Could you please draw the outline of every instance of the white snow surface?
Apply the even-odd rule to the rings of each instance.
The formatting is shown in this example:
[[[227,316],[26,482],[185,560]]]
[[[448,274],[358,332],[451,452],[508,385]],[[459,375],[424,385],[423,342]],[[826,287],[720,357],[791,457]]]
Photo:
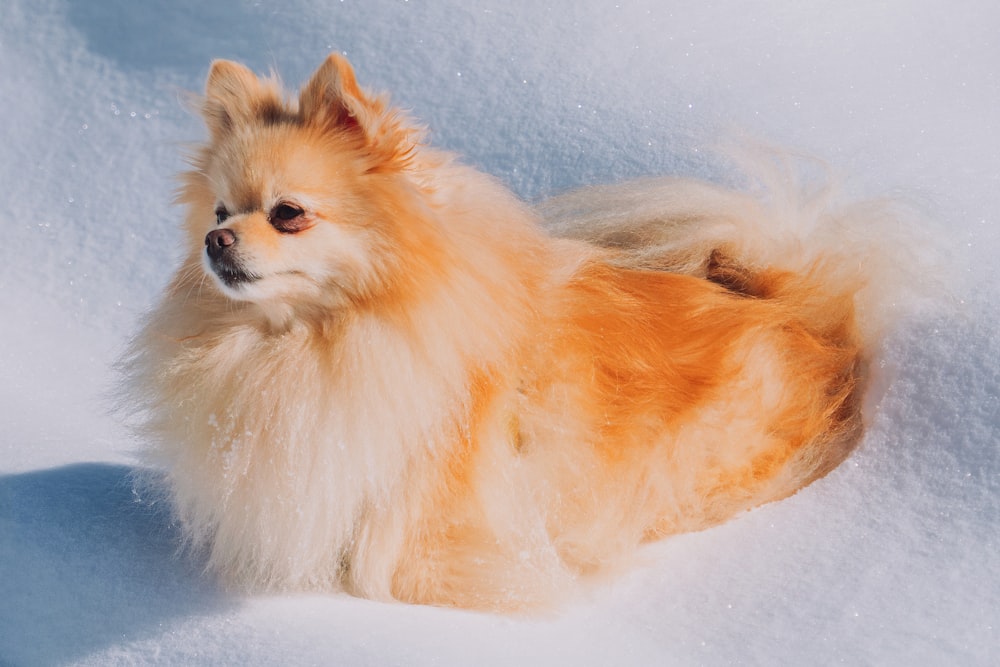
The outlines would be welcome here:
[[[0,15],[0,393],[0,664],[579,665],[1000,665],[1000,282],[995,273],[1000,242],[1000,8],[989,0],[839,0],[736,2],[613,1],[485,2],[398,0],[179,0],[161,3],[123,0],[4,0]],[[199,120],[183,106],[184,90],[200,91],[211,58],[235,58],[264,73],[274,66],[289,84],[298,86],[332,49],[346,53],[364,84],[385,91],[429,126],[434,143],[457,151],[531,201],[579,185],[651,174],[715,175],[720,169],[711,149],[728,135],[748,135],[819,157],[845,175],[858,195],[893,194],[924,211],[912,234],[932,239],[948,257],[948,297],[937,310],[901,323],[880,351],[870,430],[860,447],[842,467],[790,499],[761,508],[710,531],[673,538],[643,550],[641,564],[565,608],[535,617],[508,617],[328,596],[240,596],[225,592],[175,552],[175,528],[128,483],[137,444],[109,414],[112,363],[169,276],[180,250],[179,210],[170,202],[185,143],[205,136]]]

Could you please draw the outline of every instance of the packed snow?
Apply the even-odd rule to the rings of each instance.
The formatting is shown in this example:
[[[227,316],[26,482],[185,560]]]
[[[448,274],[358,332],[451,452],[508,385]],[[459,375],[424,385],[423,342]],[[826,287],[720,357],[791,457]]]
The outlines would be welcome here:
[[[5,0],[0,23],[0,179],[5,195],[0,221],[0,665],[223,664],[461,665],[466,664],[809,664],[988,665],[1000,663],[1000,284],[994,270],[1000,250],[1000,9],[986,0],[842,0],[748,3],[628,1],[520,3],[440,1],[197,0],[142,4],[124,0]],[[385,91],[429,126],[433,143],[455,150],[532,202],[575,186],[655,173],[716,177],[723,169],[712,150],[729,136],[750,136],[827,161],[858,196],[893,196],[922,213],[909,231],[945,259],[922,270],[939,285],[936,306],[898,324],[878,353],[868,435],[845,465],[790,499],[760,508],[716,529],[671,539],[645,549],[635,570],[597,585],[571,606],[538,616],[512,617],[366,601],[339,595],[239,596],[201,576],[198,563],[175,556],[176,535],[162,508],[132,491],[136,443],[109,413],[114,360],[166,281],[180,253],[179,211],[170,201],[186,143],[205,136],[199,121],[185,106],[185,91],[200,91],[211,58],[233,58],[298,86],[332,49],[348,55],[364,84]]]

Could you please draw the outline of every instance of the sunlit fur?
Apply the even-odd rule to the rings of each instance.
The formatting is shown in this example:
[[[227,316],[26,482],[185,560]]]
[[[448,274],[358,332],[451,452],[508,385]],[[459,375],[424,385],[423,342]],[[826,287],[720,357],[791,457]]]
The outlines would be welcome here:
[[[770,194],[771,201],[690,181],[661,181],[579,193],[532,210],[492,179],[421,143],[421,133],[386,103],[361,91],[346,60],[331,55],[295,100],[234,62],[213,63],[202,107],[211,138],[195,155],[179,196],[187,211],[187,256],[126,357],[126,388],[188,544],[229,584],[243,590],[342,590],[369,598],[503,610],[542,607],[565,597],[582,578],[625,564],[641,542],[714,525],[752,507],[791,495],[841,462],[861,435],[860,399],[871,336],[856,323],[856,302],[868,275],[865,258],[835,247],[842,234],[807,231],[796,238],[768,237],[766,210],[787,221],[799,215],[851,230],[864,226],[860,213],[834,214]],[[205,258],[205,234],[218,227],[233,230],[236,256],[257,281],[226,287]],[[280,202],[293,202],[308,215],[304,232],[280,233],[267,215]],[[613,214],[605,205],[618,197],[623,207]],[[560,235],[544,232],[541,215]],[[220,204],[230,216],[216,224]]]

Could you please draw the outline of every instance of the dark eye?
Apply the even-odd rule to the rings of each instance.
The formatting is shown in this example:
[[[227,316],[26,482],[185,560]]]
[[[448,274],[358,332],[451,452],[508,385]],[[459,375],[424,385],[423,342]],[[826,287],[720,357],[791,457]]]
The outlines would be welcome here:
[[[272,211],[272,218],[277,220],[286,221],[291,220],[303,214],[303,210],[288,204],[281,204]]]
[[[303,209],[291,204],[283,203],[276,206],[271,210],[270,217],[270,222],[274,228],[281,232],[292,233],[302,231],[311,225],[305,216]]]
[[[215,210],[217,224],[223,223],[230,215],[227,209],[223,206],[218,206]]]

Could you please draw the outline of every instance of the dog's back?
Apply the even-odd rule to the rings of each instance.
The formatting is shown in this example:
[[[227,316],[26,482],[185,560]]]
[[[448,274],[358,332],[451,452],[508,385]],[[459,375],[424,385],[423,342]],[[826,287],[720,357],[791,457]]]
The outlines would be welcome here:
[[[775,269],[751,271],[716,252],[706,256],[703,277],[616,265],[615,254],[597,251],[546,294],[539,294],[537,327],[517,357],[487,383],[469,423],[462,450],[434,502],[421,513],[431,519],[413,546],[421,567],[398,570],[393,594],[404,599],[429,601],[466,606],[530,604],[555,581],[602,570],[626,560],[638,542],[714,525],[742,511],[789,495],[841,463],[861,435],[860,398],[864,383],[864,352],[854,321],[853,293],[825,294],[809,276]],[[553,554],[550,562],[535,560],[541,552]]]

